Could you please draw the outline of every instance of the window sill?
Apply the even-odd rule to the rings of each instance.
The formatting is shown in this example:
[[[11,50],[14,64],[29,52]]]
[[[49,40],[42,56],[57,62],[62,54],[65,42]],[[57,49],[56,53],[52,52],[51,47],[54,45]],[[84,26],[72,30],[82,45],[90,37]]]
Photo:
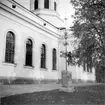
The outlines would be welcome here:
[[[59,71],[56,69],[52,69],[53,72]]]
[[[35,66],[30,66],[24,65],[24,68],[33,69],[34,67]]]
[[[10,66],[17,66],[17,63],[11,63],[7,62],[3,62],[2,61],[3,65]]]
[[[45,68],[39,68],[42,70],[47,71],[49,69]]]

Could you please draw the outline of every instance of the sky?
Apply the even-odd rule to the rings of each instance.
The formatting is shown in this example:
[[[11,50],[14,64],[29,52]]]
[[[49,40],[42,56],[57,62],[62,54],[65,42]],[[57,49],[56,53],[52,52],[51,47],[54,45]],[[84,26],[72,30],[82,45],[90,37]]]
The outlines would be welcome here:
[[[72,4],[71,5],[70,0],[59,0],[58,11],[60,15],[60,16],[64,21],[65,17],[68,19],[65,24],[68,29],[72,24],[73,20],[72,15],[74,14],[74,10]]]

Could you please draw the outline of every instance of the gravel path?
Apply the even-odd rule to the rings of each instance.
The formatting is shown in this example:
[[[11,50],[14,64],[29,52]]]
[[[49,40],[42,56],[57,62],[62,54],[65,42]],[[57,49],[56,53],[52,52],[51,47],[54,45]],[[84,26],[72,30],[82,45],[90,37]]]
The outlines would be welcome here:
[[[13,95],[27,93],[37,92],[42,91],[46,91],[58,89],[61,87],[61,84],[51,83],[47,84],[36,84],[22,85],[0,85],[0,97],[10,96]],[[99,83],[80,83],[78,84],[71,84],[71,86],[76,87],[93,86],[92,85],[94,86],[95,85],[105,85],[105,84]]]

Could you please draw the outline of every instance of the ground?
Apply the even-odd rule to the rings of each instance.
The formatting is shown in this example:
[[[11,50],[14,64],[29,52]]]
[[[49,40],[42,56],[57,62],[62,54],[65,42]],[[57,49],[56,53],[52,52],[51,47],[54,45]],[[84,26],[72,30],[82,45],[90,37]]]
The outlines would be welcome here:
[[[15,95],[4,97],[1,98],[1,105],[78,105],[76,104],[83,105],[105,105],[105,84],[97,85],[81,86],[76,86],[74,90],[76,91],[72,92],[65,92],[61,91],[58,89],[51,90],[47,91],[42,91],[30,93],[26,93],[18,95]]]

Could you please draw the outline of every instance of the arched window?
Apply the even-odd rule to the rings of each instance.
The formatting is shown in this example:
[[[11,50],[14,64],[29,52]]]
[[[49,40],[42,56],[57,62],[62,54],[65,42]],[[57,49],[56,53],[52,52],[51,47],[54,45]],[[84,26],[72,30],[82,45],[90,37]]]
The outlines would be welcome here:
[[[56,12],[56,6],[57,6],[55,1],[54,4],[54,9]]]
[[[6,39],[6,45],[5,58],[5,62],[12,63],[14,63],[14,59],[15,47],[15,36],[13,32],[9,31],[7,34]]]
[[[25,65],[28,66],[32,66],[32,56],[33,44],[31,39],[28,39],[26,42],[26,56]]]
[[[42,43],[41,50],[41,68],[46,68],[46,46],[43,44]]]
[[[38,0],[35,0],[34,3],[34,8],[35,10],[38,9]]]
[[[56,49],[54,48],[52,52],[52,69],[55,70],[56,70]]]
[[[49,9],[49,0],[44,0],[44,8]]]

